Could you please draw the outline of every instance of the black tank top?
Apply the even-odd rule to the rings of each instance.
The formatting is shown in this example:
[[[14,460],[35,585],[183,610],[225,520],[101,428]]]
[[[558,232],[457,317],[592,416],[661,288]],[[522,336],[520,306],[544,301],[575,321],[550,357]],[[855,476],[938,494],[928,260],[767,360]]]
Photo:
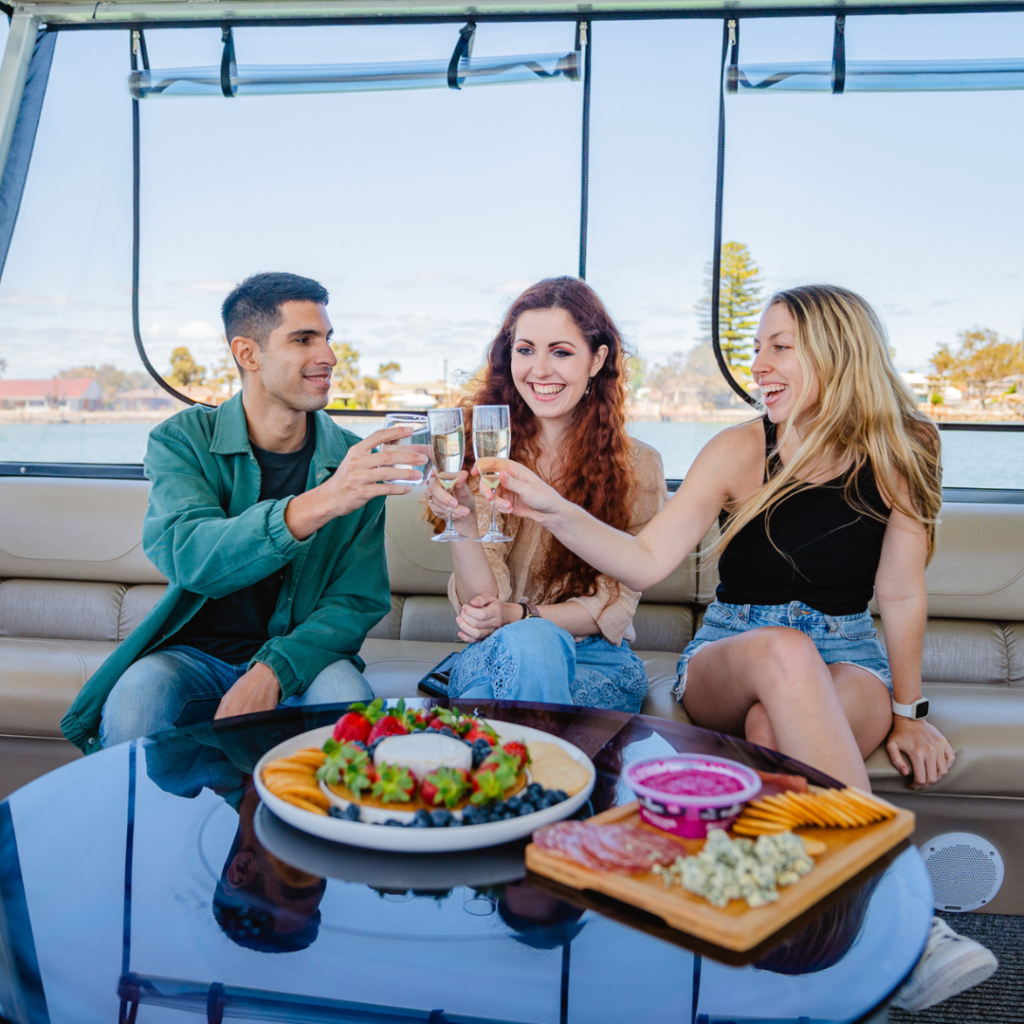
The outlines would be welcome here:
[[[821,485],[807,485],[785,498],[770,514],[770,540],[763,513],[741,529],[722,554],[719,563],[720,584],[716,596],[722,603],[775,605],[798,601],[829,615],[848,615],[863,612],[872,596],[889,511],[877,487],[873,472],[865,465],[858,474],[854,493],[864,505],[882,517],[881,521],[850,506],[844,494],[851,472]],[[776,451],[776,424],[763,419],[767,454],[765,482],[782,466]],[[724,511],[719,520],[723,528],[729,517]]]

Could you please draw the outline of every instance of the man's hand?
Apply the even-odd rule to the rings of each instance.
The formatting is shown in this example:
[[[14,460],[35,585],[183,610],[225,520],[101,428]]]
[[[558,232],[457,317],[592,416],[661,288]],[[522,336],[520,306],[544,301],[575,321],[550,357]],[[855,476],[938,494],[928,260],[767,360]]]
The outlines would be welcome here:
[[[350,448],[341,464],[331,478],[321,485],[292,499],[285,510],[285,523],[296,540],[304,540],[332,519],[360,509],[375,497],[409,493],[412,486],[421,480],[421,471],[398,466],[422,466],[428,462],[428,456],[416,447],[390,443],[409,436],[416,429],[412,424],[377,431]],[[384,445],[378,453],[373,448]]]
[[[483,640],[503,625],[522,617],[521,605],[502,602],[494,595],[481,595],[474,598],[469,604],[463,605],[461,613],[456,620],[460,628],[459,638],[465,642],[474,643]]]
[[[913,782],[908,783],[908,788],[917,790],[933,784],[945,776],[955,759],[955,755],[950,744],[939,731],[925,720],[916,721],[899,715],[894,715],[894,724],[886,743],[886,748],[893,766],[904,776],[913,775]]]
[[[262,663],[257,663],[236,681],[223,697],[214,716],[215,720],[224,718],[270,710],[276,708],[281,698],[281,689],[275,672],[268,666]]]

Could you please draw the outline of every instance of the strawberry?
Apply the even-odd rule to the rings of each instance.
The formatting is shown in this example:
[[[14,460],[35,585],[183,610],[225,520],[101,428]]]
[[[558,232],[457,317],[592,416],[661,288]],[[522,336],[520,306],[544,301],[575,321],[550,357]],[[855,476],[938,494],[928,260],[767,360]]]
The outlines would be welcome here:
[[[471,780],[473,792],[471,798],[471,804],[482,805],[503,797],[505,792],[515,783],[516,773],[509,765],[501,765],[493,762],[488,766],[482,766],[480,770],[474,773]]]
[[[423,800],[430,806],[438,807],[443,805],[450,809],[456,806],[470,787],[469,774],[464,769],[443,767],[425,776],[421,784],[420,793]]]
[[[518,764],[517,773],[522,770],[532,762],[527,747],[522,743],[518,741],[511,741],[502,745],[501,749],[506,753],[517,760]]]
[[[457,709],[437,709],[436,717],[428,728],[439,729],[448,726],[456,735],[461,736],[468,732],[472,725],[473,720],[469,716],[465,715]]]
[[[383,737],[395,735],[404,735],[409,733],[409,729],[400,717],[390,714],[386,714],[375,722],[370,731],[366,743],[371,744],[376,740]]]
[[[343,742],[356,740],[365,743],[372,727],[372,722],[359,711],[349,711],[338,719],[333,732],[333,739],[337,742]]]
[[[338,743],[329,740],[324,746],[327,756],[325,762],[316,772],[316,777],[326,781],[331,785],[341,784],[349,789],[357,797],[372,785],[376,778],[376,773],[366,751],[350,743]]]
[[[495,747],[485,759],[481,765],[479,771],[498,771],[507,772],[513,781],[521,769],[519,758],[515,755],[502,747]],[[518,744],[507,744],[512,747]]]
[[[372,796],[384,802],[409,802],[416,788],[416,779],[413,773],[406,767],[385,764],[380,766],[375,780],[372,785]]]
[[[382,715],[386,713],[385,703],[382,698],[377,698],[368,705],[361,702],[352,703],[349,707],[349,712],[358,712],[372,724],[376,722]]]
[[[486,740],[491,747],[495,746],[499,740],[496,733],[488,724],[476,719],[472,719],[470,729],[463,738],[468,742],[472,744],[481,739]]]

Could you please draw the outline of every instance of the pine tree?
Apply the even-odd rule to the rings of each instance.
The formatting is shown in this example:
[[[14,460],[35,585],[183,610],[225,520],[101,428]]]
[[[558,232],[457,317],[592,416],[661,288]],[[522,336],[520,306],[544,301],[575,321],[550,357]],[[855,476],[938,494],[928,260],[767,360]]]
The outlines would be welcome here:
[[[746,244],[730,241],[723,245],[721,255],[721,270],[719,294],[719,333],[721,350],[728,365],[747,377],[753,352],[753,339],[763,304],[760,270]],[[702,340],[710,344],[711,330],[712,264],[709,260],[705,272],[705,295],[697,304],[702,332]]]

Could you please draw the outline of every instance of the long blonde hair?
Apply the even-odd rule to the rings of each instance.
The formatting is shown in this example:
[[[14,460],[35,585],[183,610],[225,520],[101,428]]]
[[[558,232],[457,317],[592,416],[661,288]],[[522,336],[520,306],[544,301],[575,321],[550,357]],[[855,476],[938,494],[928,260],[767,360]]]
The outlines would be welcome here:
[[[885,503],[923,526],[927,531],[929,561],[934,550],[935,530],[942,501],[939,435],[935,425],[918,409],[914,397],[895,370],[886,331],[872,307],[860,295],[832,285],[808,285],[777,292],[767,304],[784,304],[796,323],[796,352],[804,377],[803,389],[794,406],[800,409],[818,381],[819,397],[801,416],[803,438],[785,466],[747,498],[737,503],[714,549],[718,555],[745,525],[763,513],[769,526],[771,514],[786,497],[800,489],[825,464],[849,465],[845,499],[857,510],[876,519],[883,518],[866,504],[856,487],[859,470],[868,465]],[[780,433],[780,445],[794,425],[791,416]],[[909,502],[900,495],[901,480],[907,482]]]

